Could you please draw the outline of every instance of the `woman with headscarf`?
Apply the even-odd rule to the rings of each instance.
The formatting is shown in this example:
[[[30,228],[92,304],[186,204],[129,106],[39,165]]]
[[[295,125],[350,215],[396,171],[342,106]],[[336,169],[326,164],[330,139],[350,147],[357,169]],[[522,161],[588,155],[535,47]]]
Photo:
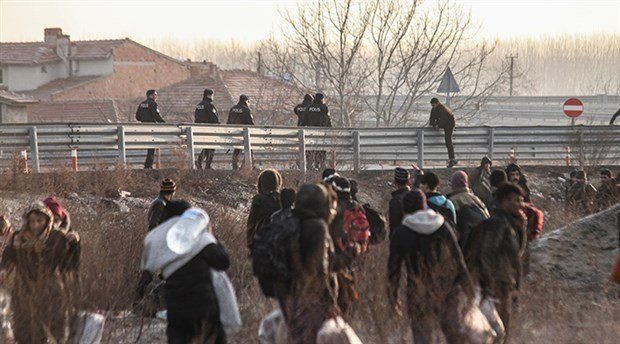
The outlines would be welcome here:
[[[296,344],[307,343],[316,343],[317,334],[323,323],[328,319],[338,314],[335,293],[332,287],[332,277],[329,271],[330,259],[333,254],[333,244],[329,234],[329,225],[336,214],[336,202],[335,195],[322,185],[314,184],[307,184],[301,186],[297,194],[293,217],[299,220],[300,228],[298,250],[293,250],[291,259],[292,273],[292,279],[289,292],[283,301],[283,308],[291,341]]]
[[[247,244],[250,249],[257,233],[261,230],[263,226],[269,223],[271,215],[280,209],[280,193],[282,186],[282,178],[279,172],[274,169],[268,169],[261,172],[258,178],[258,194],[253,197],[247,222]]]
[[[13,321],[14,335],[17,343],[44,343],[48,342],[65,343],[68,339],[73,310],[72,287],[68,282],[74,280],[66,277],[77,269],[79,262],[79,243],[69,241],[63,232],[53,229],[53,214],[45,204],[37,202],[26,211],[23,218],[24,222],[23,228],[10,237],[0,263],[0,283],[4,282],[10,273],[15,272],[14,285],[12,289]]]

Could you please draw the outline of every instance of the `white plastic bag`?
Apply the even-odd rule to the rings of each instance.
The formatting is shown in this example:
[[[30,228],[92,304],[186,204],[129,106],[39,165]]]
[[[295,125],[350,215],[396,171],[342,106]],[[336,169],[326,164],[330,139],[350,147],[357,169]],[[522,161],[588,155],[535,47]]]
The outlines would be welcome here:
[[[99,344],[102,338],[104,325],[105,325],[105,316],[95,313],[80,311],[77,316],[74,325],[73,344]]]
[[[233,286],[225,272],[211,269],[211,272],[213,285],[218,302],[220,314],[220,320],[225,330],[228,335],[236,333],[241,328],[242,324],[235,293]]]
[[[495,332],[478,306],[478,302],[474,302],[468,308],[463,320],[464,330],[467,336],[469,343],[476,344],[492,344],[496,338],[496,334]]]
[[[495,337],[494,343],[502,343],[505,336],[505,328],[503,323],[496,309],[495,300],[491,298],[485,298],[480,304],[480,310],[484,315],[496,334],[496,339]]]
[[[317,335],[317,344],[361,344],[362,342],[349,325],[341,317],[337,317],[326,320],[323,324]]]
[[[266,317],[262,319],[258,329],[259,343],[262,344],[285,344],[289,342],[287,338],[288,334],[284,318],[281,310],[275,310]]]

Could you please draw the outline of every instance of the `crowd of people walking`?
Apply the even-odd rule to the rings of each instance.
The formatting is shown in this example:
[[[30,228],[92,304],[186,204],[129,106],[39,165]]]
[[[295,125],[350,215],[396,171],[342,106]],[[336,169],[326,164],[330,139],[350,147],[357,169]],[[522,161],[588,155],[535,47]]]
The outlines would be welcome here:
[[[372,205],[358,200],[359,184],[330,168],[325,169],[319,181],[302,185],[296,190],[286,185],[281,174],[275,169],[262,170],[257,181],[257,194],[252,198],[246,224],[246,242],[253,273],[264,296],[277,301],[281,321],[276,329],[292,343],[324,343],[329,334],[342,333],[352,343],[358,340],[348,323],[355,315],[357,301],[365,297],[357,287],[357,266],[363,257],[387,240],[387,301],[397,314],[407,313],[415,343],[430,343],[440,332],[449,344],[474,342],[474,325],[466,314],[476,310],[482,312],[496,342],[510,340],[511,321],[528,268],[530,243],[542,235],[544,214],[534,204],[525,171],[514,162],[503,169],[493,168],[493,160],[483,156],[479,166],[469,173],[455,170],[449,179],[450,193],[442,194],[440,177],[433,172],[399,167],[394,170],[391,197],[384,214]],[[179,186],[171,179],[163,179],[158,197],[150,205],[135,306],[144,305],[149,297],[155,303],[154,308],[141,313],[149,316],[166,309],[168,343],[227,343],[227,337],[242,323],[234,320],[234,292],[228,294],[228,303],[222,301],[222,274],[233,264],[225,246],[218,239],[209,214],[184,200],[174,199]],[[75,296],[81,244],[80,236],[71,227],[70,215],[53,196],[26,209],[20,230],[14,230],[5,215],[0,218],[3,251],[0,263],[0,284],[13,274],[19,286],[11,289],[14,339],[19,343],[68,342],[72,320],[76,315]],[[600,171],[601,184],[598,190],[588,182],[584,171],[573,171],[566,185],[566,205],[590,212],[618,203],[620,183],[607,168]],[[262,333],[261,343],[275,343],[272,337]],[[403,274],[406,280],[404,297],[399,296]]]

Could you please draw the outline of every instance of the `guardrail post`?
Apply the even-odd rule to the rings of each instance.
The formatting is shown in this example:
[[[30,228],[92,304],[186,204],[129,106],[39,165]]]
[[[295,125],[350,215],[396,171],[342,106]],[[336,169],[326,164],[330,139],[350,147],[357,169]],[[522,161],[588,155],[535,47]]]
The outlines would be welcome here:
[[[196,168],[196,163],[194,157],[194,146],[193,127],[189,125],[186,129],[187,148],[189,156],[189,165],[190,169],[195,170]]]
[[[360,172],[360,135],[359,131],[354,131],[353,134],[353,166],[355,174]]]
[[[417,151],[418,167],[421,169],[425,168],[424,167],[424,130],[422,129],[418,129],[417,136]]]
[[[492,127],[488,127],[488,156],[491,160],[493,159],[494,147],[494,128]]]
[[[38,151],[38,139],[37,128],[34,126],[30,128],[30,146],[31,152],[33,159],[33,168],[36,173],[40,173],[39,149]]]
[[[304,174],[307,172],[306,159],[305,134],[305,132],[303,129],[299,130],[298,129],[299,149],[299,165],[300,171]]]
[[[579,146],[579,159],[580,167],[582,167],[583,168],[585,164],[585,155],[584,148],[583,131],[581,130],[579,130],[578,134],[579,134],[578,138]]]
[[[251,137],[250,132],[248,127],[245,127],[243,131],[244,147],[244,167],[246,168],[251,169],[253,165],[252,159],[251,148],[251,141],[250,143]]]
[[[118,146],[120,162],[122,163],[125,168],[127,164],[126,150],[125,137],[125,127],[123,126],[118,126],[117,128]]]

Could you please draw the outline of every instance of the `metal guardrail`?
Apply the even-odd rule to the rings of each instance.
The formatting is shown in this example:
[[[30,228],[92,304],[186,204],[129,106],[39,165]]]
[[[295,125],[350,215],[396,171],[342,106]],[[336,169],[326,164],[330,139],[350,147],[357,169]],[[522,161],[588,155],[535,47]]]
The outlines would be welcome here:
[[[254,127],[184,124],[58,124],[0,125],[0,169],[10,168],[25,153],[31,169],[36,172],[56,167],[71,166],[71,152],[76,150],[79,167],[98,168],[115,165],[133,167],[143,162],[147,148],[156,148],[163,162],[178,167],[195,168],[195,160],[201,149],[216,149],[216,164],[230,159],[225,155],[235,149],[244,149],[244,163],[249,166],[254,163],[272,165],[306,171],[306,152],[321,150],[331,152],[328,157],[338,164],[338,169],[359,171],[366,169],[389,168],[398,165],[406,166],[414,163],[421,167],[442,164],[447,160],[443,131],[436,131],[430,128],[309,128],[283,127]],[[508,159],[511,152],[521,164],[565,164],[567,151],[571,152],[569,157],[583,165],[594,163],[618,164],[620,160],[620,126],[542,126],[520,127],[458,127],[455,132],[454,142],[457,159],[464,163],[477,163],[484,154],[498,160]]]

